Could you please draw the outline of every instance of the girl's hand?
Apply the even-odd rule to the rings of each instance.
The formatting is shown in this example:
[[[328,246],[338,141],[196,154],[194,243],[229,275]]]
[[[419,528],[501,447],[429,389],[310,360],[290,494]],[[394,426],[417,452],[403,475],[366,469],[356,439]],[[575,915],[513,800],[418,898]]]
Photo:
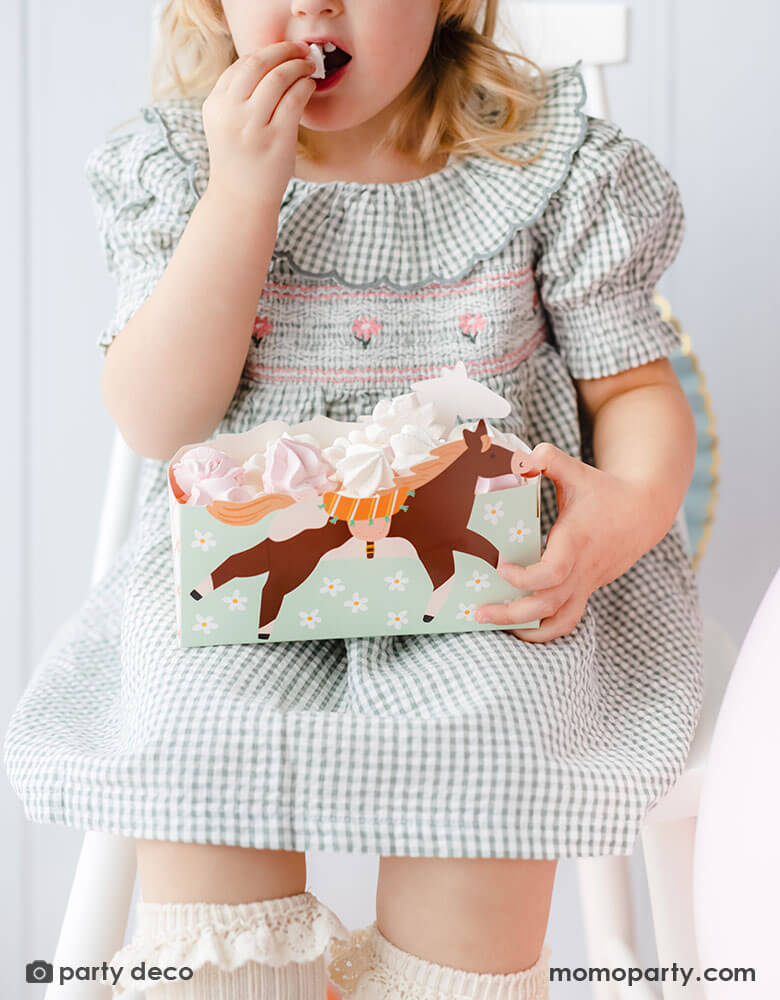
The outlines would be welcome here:
[[[481,605],[475,615],[476,621],[503,624],[541,619],[539,629],[511,629],[513,635],[530,642],[543,642],[571,633],[583,615],[588,598],[593,591],[615,579],[632,566],[651,545],[646,544],[650,534],[645,525],[653,523],[650,493],[640,484],[620,479],[569,455],[550,443],[542,442],[522,462],[518,473],[524,476],[544,474],[555,483],[558,517],[548,533],[547,543],[540,562],[527,566],[500,561],[496,572],[515,587],[534,592],[504,604]]]
[[[203,124],[209,147],[210,165],[209,188],[216,188],[245,205],[270,204],[278,208],[295,167],[297,130],[304,109],[317,84],[309,76],[316,69],[313,62],[305,57],[309,47],[301,42],[284,41],[270,45],[240,57],[223,72],[202,105]]]

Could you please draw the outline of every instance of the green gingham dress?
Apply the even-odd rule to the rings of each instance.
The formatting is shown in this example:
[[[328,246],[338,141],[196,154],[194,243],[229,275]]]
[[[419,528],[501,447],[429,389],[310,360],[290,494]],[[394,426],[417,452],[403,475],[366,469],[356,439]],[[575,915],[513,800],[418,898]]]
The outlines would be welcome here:
[[[29,819],[138,837],[293,850],[313,849],[411,856],[549,858],[632,853],[646,811],[670,789],[683,769],[700,710],[702,694],[701,620],[695,576],[679,524],[619,578],[593,593],[573,633],[542,644],[528,643],[503,630],[179,648],[165,462],[144,459],[139,519],[102,580],[91,587],[80,610],[55,633],[10,720],[4,744],[5,767]],[[555,70],[536,122],[546,130],[547,149],[526,167],[475,155],[451,159],[440,172],[395,184],[290,180],[280,207],[277,239],[243,372],[217,433],[241,432],[273,417],[299,423],[320,414],[353,421],[378,402],[457,363],[511,402],[511,414],[495,424],[534,445],[544,440],[592,462],[591,445],[579,423],[574,378],[599,378],[666,356],[679,348],[678,334],[653,305],[654,286],[679,251],[684,225],[678,187],[648,149],[612,124],[583,113],[585,91],[579,64]],[[143,107],[141,121],[90,152],[86,165],[109,269],[118,279],[117,313],[98,341],[104,350],[155,287],[208,180],[208,151],[198,99],[172,99]],[[542,541],[557,517],[554,485],[542,480]],[[504,151],[519,158],[535,153],[540,139]]]

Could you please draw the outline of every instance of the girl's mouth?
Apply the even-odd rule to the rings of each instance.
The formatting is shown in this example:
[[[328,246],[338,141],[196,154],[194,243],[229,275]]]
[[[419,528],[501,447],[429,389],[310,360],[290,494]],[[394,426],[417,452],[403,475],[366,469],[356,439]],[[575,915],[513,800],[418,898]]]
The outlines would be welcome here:
[[[318,91],[328,89],[336,84],[344,74],[346,67],[353,57],[330,42],[327,47],[332,51],[327,51],[324,46],[320,45],[323,55],[326,78],[314,80]]]
[[[348,63],[345,63],[335,70],[329,71],[326,64],[326,77],[315,81],[317,91],[326,90],[337,84],[339,80],[343,77],[346,71]]]

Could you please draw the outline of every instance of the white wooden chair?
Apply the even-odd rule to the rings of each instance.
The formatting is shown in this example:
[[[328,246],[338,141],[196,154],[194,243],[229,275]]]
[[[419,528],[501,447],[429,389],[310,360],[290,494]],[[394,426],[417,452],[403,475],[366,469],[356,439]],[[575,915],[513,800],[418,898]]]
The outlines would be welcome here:
[[[705,620],[705,705],[685,770],[675,787],[648,814],[641,836],[660,965],[698,965],[694,935],[692,896],[693,846],[699,795],[711,734],[736,653],[732,640],[715,621]],[[512,50],[520,43],[525,53],[546,69],[583,60],[583,73],[588,92],[587,112],[600,117],[609,117],[602,73],[602,67],[627,60],[628,4],[618,3],[517,3],[507,0],[496,33],[497,43]],[[100,832],[86,832],[54,957],[56,964],[101,964],[123,945],[136,875],[134,840]],[[632,910],[631,875],[627,856],[609,856],[576,860],[590,966],[594,967],[638,966]],[[128,531],[134,511],[134,497],[140,461],[115,431],[92,579],[101,578]],[[61,988],[50,985],[45,999],[91,1000],[110,999],[110,988],[101,984],[73,983]],[[647,1000],[660,995],[644,985],[618,987],[613,984],[595,984],[592,995],[597,1000]],[[685,1000],[699,1000],[705,995],[693,980],[684,991]],[[682,986],[664,985],[663,999],[683,998]],[[677,516],[685,529],[683,508]]]

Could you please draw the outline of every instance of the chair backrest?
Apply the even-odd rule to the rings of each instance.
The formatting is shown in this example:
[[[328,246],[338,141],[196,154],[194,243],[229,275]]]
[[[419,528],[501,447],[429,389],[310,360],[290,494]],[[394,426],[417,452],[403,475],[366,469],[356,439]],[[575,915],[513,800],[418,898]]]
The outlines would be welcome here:
[[[586,111],[594,116],[608,118],[609,114],[603,75],[603,66],[625,62],[628,57],[628,5],[624,3],[519,2],[515,0],[502,0],[497,20],[495,42],[505,48],[520,51],[545,70],[582,61],[583,76],[587,91]]]

